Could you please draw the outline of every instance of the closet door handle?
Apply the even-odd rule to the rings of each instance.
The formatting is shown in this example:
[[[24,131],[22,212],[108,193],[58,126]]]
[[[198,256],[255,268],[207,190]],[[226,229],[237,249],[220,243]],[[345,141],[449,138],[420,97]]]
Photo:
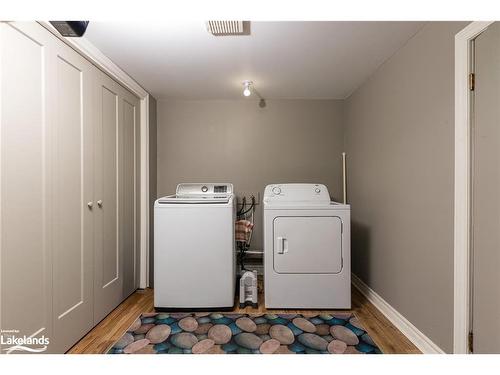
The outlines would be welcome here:
[[[91,211],[93,207],[93,202],[91,201],[87,203],[87,204],[88,207]]]
[[[101,207],[102,209],[102,204],[103,204],[102,200],[98,200],[97,203],[100,209]]]

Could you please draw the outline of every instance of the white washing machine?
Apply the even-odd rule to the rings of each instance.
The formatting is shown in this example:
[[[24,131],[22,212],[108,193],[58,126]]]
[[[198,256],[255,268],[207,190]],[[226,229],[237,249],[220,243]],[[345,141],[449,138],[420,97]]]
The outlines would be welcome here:
[[[154,305],[157,310],[180,309],[220,309],[233,307],[235,299],[236,265],[234,229],[236,207],[232,184],[222,183],[206,183],[204,184],[178,184],[175,195],[160,198],[155,202],[154,211]]]
[[[350,206],[332,202],[325,184],[273,184],[266,186],[263,199],[264,205],[264,291],[266,308],[347,309],[351,308],[350,228]]]

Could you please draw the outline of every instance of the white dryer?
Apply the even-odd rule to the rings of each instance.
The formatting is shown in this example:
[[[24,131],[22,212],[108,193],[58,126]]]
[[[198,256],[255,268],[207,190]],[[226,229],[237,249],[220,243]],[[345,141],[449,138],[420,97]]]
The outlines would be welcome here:
[[[178,184],[175,195],[160,198],[155,202],[154,213],[154,305],[157,310],[180,309],[211,309],[232,308],[235,300],[236,266],[235,245],[235,232],[234,228],[236,207],[232,184],[223,183],[206,183],[204,184]]]
[[[264,205],[264,291],[266,308],[351,309],[350,227],[350,206],[331,201],[327,187],[321,184],[274,184],[266,186],[263,199]]]

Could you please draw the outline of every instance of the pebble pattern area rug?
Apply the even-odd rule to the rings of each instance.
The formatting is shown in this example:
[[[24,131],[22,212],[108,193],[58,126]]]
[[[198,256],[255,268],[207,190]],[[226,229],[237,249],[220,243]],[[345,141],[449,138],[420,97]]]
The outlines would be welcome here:
[[[356,316],[352,313],[328,314],[253,314],[211,313],[146,313],[137,319],[119,341],[115,343],[108,353],[113,354],[265,354],[381,354],[380,350],[366,332]]]

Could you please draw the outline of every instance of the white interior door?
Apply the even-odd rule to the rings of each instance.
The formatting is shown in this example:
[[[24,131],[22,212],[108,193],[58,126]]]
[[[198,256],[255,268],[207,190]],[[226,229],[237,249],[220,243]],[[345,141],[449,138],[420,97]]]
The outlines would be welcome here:
[[[94,288],[95,299],[94,316],[95,324],[103,318],[137,288],[139,259],[138,243],[139,213],[138,205],[139,179],[139,122],[140,116],[139,99],[102,72],[97,72],[95,84],[95,153],[95,199],[97,203],[95,215],[95,266],[96,274]]]
[[[476,77],[474,97],[473,147],[472,220],[473,226],[472,241],[473,265],[472,328],[474,336],[473,353],[500,353],[500,247],[500,201],[499,197],[500,187],[500,22],[495,22],[475,39],[475,73]]]
[[[13,336],[52,337],[52,241],[50,219],[52,206],[50,196],[50,175],[51,125],[46,116],[49,106],[47,87],[47,73],[48,67],[46,50],[50,48],[46,33],[32,23],[18,23],[14,24],[0,23],[0,220],[0,275],[0,330],[18,330]],[[7,345],[1,345],[2,354]],[[49,345],[48,352],[52,351],[53,346]],[[3,334],[4,340],[8,334]]]
[[[46,336],[51,340],[47,351],[59,353],[67,350],[137,287],[139,260],[139,124],[140,114],[138,99],[37,23],[0,23],[0,273],[0,330],[15,330],[15,336]]]
[[[136,290],[138,284],[139,246],[138,230],[139,226],[138,188],[139,176],[139,163],[138,165],[139,146],[137,141],[139,138],[139,99],[120,86],[119,107],[121,115],[119,123],[119,131],[120,139],[118,153],[118,159],[120,162],[120,238],[120,248],[123,258],[123,298],[125,298]]]
[[[276,217],[273,224],[274,236],[274,270],[279,273],[339,273],[342,269],[342,222],[340,218],[335,216],[326,216],[322,217]]]
[[[50,150],[53,167],[52,181],[53,223],[53,272],[54,334],[57,339],[57,352],[65,351],[93,327],[93,213],[95,209],[92,205],[93,197],[93,107],[92,102],[93,66],[73,50],[62,43],[55,41],[55,53],[50,53],[48,63],[50,68],[49,83],[53,89],[51,118],[54,126],[52,146]]]
[[[95,252],[94,305],[94,319],[95,323],[101,320],[122,301],[123,274],[122,257],[120,250],[119,225],[118,221],[121,214],[119,202],[119,181],[120,175],[118,154],[120,109],[119,102],[119,87],[117,83],[103,73],[96,71],[95,97],[95,132],[94,142],[95,188],[94,196],[97,204],[94,219]]]

